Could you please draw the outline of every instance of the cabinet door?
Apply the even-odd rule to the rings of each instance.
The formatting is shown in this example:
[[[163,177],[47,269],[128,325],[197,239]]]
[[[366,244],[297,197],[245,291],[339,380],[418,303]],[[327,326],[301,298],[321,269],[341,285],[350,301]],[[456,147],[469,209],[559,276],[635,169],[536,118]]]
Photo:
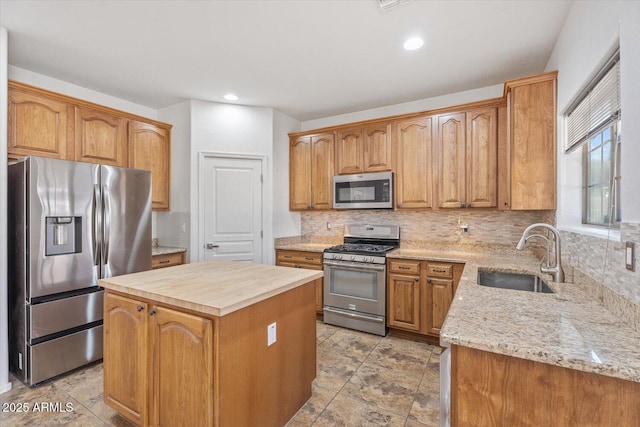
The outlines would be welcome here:
[[[509,92],[511,115],[511,136],[511,210],[551,210],[556,209],[556,162],[555,139],[555,79],[510,88]]]
[[[337,132],[336,153],[336,174],[353,174],[364,172],[363,161],[363,133],[361,128],[354,128]]]
[[[419,332],[420,330],[420,280],[419,276],[409,276],[390,274],[388,277],[388,326]]]
[[[76,107],[75,114],[75,140],[76,160],[86,162],[125,167],[128,166],[126,119],[86,107]]]
[[[16,158],[31,155],[70,160],[74,159],[72,123],[73,106],[63,101],[34,92],[10,87],[8,94],[8,154]]]
[[[396,150],[396,208],[432,208],[432,145],[433,141],[432,128],[432,117],[426,117],[417,119],[401,121],[395,124]]]
[[[466,200],[470,207],[496,207],[497,199],[497,108],[489,108],[467,112],[467,134],[466,143],[467,183]]]
[[[311,208],[311,137],[298,137],[290,141],[289,154],[290,159],[289,170],[289,174],[290,210],[303,210]]]
[[[439,178],[438,182],[439,194],[439,207],[444,208],[455,208],[466,207],[466,197],[465,192],[466,188],[465,163],[465,113],[438,115],[438,138],[437,142],[438,152],[438,164]]]
[[[364,141],[364,171],[368,172],[392,171],[391,123],[383,123],[366,126],[363,131]]]
[[[170,186],[170,139],[169,130],[164,128],[160,128],[151,124],[134,121],[129,121],[129,167],[138,169],[149,170],[152,174],[152,208],[155,210],[169,210]]]
[[[122,415],[138,425],[147,425],[147,397],[148,390],[147,361],[148,345],[147,324],[149,316],[147,310],[147,304],[139,301],[106,293],[104,299],[104,388],[104,401]]]
[[[151,316],[152,338],[154,353],[151,375],[154,379],[152,412],[150,418],[152,426],[213,426],[213,343],[213,328],[211,320],[163,307],[154,307],[155,313]]]
[[[445,319],[453,298],[453,280],[428,278],[427,281],[427,287],[429,294],[429,298],[426,299],[430,304],[427,316],[427,333],[438,336],[443,323]]]
[[[313,209],[332,209],[333,205],[333,187],[334,165],[334,149],[335,137],[332,132],[327,134],[316,135],[311,137],[311,205]]]

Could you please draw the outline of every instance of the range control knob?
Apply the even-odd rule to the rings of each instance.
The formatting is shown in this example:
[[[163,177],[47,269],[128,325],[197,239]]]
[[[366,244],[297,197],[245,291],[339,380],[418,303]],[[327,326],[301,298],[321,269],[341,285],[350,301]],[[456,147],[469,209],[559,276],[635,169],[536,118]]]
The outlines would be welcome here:
[[[356,260],[356,256],[354,255],[351,256],[351,261],[355,261]]]

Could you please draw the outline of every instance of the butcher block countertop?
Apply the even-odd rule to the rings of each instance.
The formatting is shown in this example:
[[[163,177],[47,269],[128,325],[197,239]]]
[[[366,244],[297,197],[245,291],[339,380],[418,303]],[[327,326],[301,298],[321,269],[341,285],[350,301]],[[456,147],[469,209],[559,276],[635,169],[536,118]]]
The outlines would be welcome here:
[[[478,269],[540,274],[539,262],[533,255],[514,250],[494,253],[485,250],[457,251],[444,248],[435,250],[402,248],[387,254],[388,258],[405,258],[466,263],[455,295],[440,334],[440,342],[444,345],[457,345],[500,354],[613,377],[640,383],[640,334],[622,322],[586,291],[584,283],[555,283],[545,276],[554,293],[549,294],[485,287],[477,284]]]
[[[203,262],[186,264],[173,267],[130,274],[100,280],[100,286],[110,290],[215,316],[223,316],[322,277],[323,273],[319,271],[281,267],[235,261],[212,260]]]

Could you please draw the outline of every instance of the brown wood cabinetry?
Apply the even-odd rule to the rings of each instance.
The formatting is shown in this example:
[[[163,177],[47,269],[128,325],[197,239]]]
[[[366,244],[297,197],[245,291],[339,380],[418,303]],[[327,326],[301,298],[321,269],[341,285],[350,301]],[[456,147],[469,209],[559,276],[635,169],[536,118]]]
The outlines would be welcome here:
[[[292,138],[290,142],[290,172],[289,176],[290,188],[290,210],[304,210],[315,209],[320,210],[331,209],[333,205],[333,195],[334,155],[335,135],[331,133],[321,134]]]
[[[438,116],[437,148],[438,152],[438,166],[439,174],[438,178],[439,198],[438,203],[441,208],[453,208],[466,207],[466,162],[465,149],[466,125],[464,113],[455,113]]]
[[[104,392],[105,402],[138,425],[213,425],[213,320],[175,310],[163,306],[108,293],[105,296],[105,375]],[[187,400],[183,396],[193,396]]]
[[[74,153],[73,130],[73,106],[42,91],[32,90],[10,83],[8,95],[8,154],[13,158],[17,158],[30,155],[73,160]]]
[[[8,158],[15,159],[30,155],[150,170],[152,174],[152,206],[154,210],[168,210],[170,189],[170,125],[147,119],[99,105],[16,82],[9,82],[9,121]]]
[[[451,426],[512,426],[519,425],[542,426],[637,426],[640,401],[640,383],[499,354],[453,345],[451,349]]]
[[[396,207],[400,209],[432,208],[432,166],[433,134],[432,117],[410,119],[394,123],[396,147],[396,196]]]
[[[323,254],[318,252],[283,250],[276,250],[276,265],[281,266],[295,268],[301,268],[313,270],[323,270]],[[315,289],[316,313],[320,314],[323,313],[323,278],[314,280]]]
[[[387,318],[387,323],[389,327],[418,333],[423,335],[438,336],[454,295],[456,287],[462,273],[463,264],[403,259],[388,259],[387,299],[388,303]]]
[[[75,107],[75,159],[79,161],[125,167],[128,166],[126,119],[116,116],[88,107]]]
[[[337,135],[336,152],[336,174],[350,174],[389,171],[393,170],[392,169],[391,123],[375,123],[362,127],[352,128],[338,131]]]
[[[175,253],[152,255],[152,269],[156,269],[163,268],[184,264],[186,261],[186,252],[179,252]]]
[[[537,76],[505,82],[505,95],[507,99],[508,129],[507,135],[510,154],[509,160],[510,208],[514,210],[549,210],[556,209],[556,82],[557,72],[550,72]]]
[[[129,138],[129,163],[132,168],[147,170],[151,171],[152,175],[152,206],[154,210],[169,210],[170,200],[170,133],[169,129],[150,124],[137,121],[130,121],[128,130]]]

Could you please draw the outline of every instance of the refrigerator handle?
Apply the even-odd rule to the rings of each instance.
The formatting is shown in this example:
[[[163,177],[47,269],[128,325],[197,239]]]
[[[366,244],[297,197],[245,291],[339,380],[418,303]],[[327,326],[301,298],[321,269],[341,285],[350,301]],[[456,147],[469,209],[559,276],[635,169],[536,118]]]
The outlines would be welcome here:
[[[93,254],[93,259],[94,265],[98,265],[100,260],[99,241],[98,242],[99,230],[99,226],[98,222],[97,213],[101,208],[100,203],[100,186],[96,184],[94,188],[92,206],[92,226],[91,228],[92,232]]]
[[[104,265],[108,264],[109,249],[110,237],[110,228],[111,216],[110,197],[108,189],[106,185],[103,185],[102,195],[103,201],[103,206],[104,212],[103,216],[104,230]]]

